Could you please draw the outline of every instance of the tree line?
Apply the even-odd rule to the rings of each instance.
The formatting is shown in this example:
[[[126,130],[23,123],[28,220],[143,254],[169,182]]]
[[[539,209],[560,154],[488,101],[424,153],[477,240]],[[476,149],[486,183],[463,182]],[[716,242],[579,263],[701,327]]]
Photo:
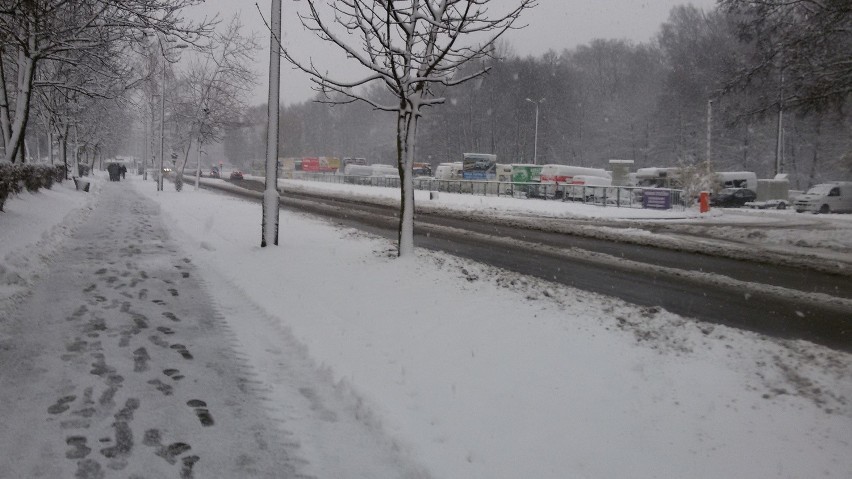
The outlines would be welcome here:
[[[214,21],[190,22],[182,16],[184,9],[199,4],[200,0],[29,0],[4,2],[0,8],[0,151],[4,162],[21,163],[44,156],[56,146],[63,162],[67,161],[68,140],[73,138],[76,145],[85,145],[84,151],[92,157],[103,151],[116,149],[134,128],[133,93],[146,78],[140,67],[140,52],[155,38],[176,38],[189,44],[195,44],[211,32]]]
[[[467,69],[490,68],[486,76],[437,93],[448,101],[427,110],[418,127],[416,161],[439,162],[460,161],[462,152],[494,153],[502,163],[545,163],[606,167],[608,159],[633,159],[636,167],[687,166],[705,162],[715,171],[747,170],[769,178],[779,170],[790,175],[794,189],[852,176],[852,117],[849,112],[852,83],[852,12],[849,1],[804,2],[725,0],[709,12],[690,6],[674,7],[653,40],[645,43],[600,39],[571,49],[524,57],[514,54],[509,44],[496,44],[493,54]],[[396,164],[395,116],[361,103],[328,105],[328,98],[319,94],[314,100],[281,108],[281,156],[311,156],[366,157],[372,162]],[[234,163],[263,157],[265,106],[247,109],[239,127],[225,131],[225,152]],[[364,92],[380,103],[388,97],[380,86]],[[536,103],[539,110],[536,136]]]
[[[258,45],[253,37],[244,34],[238,17],[224,23],[217,16],[195,20],[185,18],[187,9],[203,4],[203,0],[32,0],[1,3],[0,10],[0,160],[9,163],[60,162],[70,169],[69,156],[90,168],[96,159],[121,155],[144,157],[146,165],[153,167],[153,157],[170,156],[164,165],[185,167],[192,151],[201,152],[201,145],[221,141],[224,124],[242,115],[246,96],[256,78],[249,65]],[[189,53],[181,68],[176,67],[183,50]],[[174,183],[179,190],[182,183],[180,173]]]
[[[769,178],[778,167],[791,175],[794,187],[803,188],[821,181],[852,177],[852,121],[848,112],[852,85],[852,3],[847,0],[811,1],[757,0],[723,0],[710,12],[687,6],[675,7],[652,41],[641,43],[601,39],[570,49],[522,58],[506,42],[494,45],[491,54],[459,70],[458,75],[487,68],[488,75],[448,88],[435,85],[435,95],[446,99],[442,104],[427,106],[419,124],[415,153],[418,162],[459,161],[462,152],[496,153],[500,162],[558,163],[603,167],[613,158],[634,160],[636,167],[692,165],[707,161],[716,171],[744,169]],[[160,154],[156,139],[162,130],[167,154],[183,165],[190,161],[190,149],[222,141],[229,160],[240,165],[264,157],[266,106],[245,108],[244,96],[253,78],[245,65],[257,45],[240,33],[238,23],[214,36],[215,20],[187,21],[181,13],[201,0],[36,0],[3,3],[0,13],[0,154],[7,163],[48,156],[66,162],[76,144],[84,161],[131,151],[149,159]],[[394,165],[397,156],[395,116],[364,103],[334,104],[318,94],[316,100],[282,107],[280,156],[353,156]],[[176,71],[170,43],[188,44],[198,55],[190,66]],[[379,104],[391,98],[379,85],[361,92]],[[166,104],[162,105],[163,82],[168,86]]]

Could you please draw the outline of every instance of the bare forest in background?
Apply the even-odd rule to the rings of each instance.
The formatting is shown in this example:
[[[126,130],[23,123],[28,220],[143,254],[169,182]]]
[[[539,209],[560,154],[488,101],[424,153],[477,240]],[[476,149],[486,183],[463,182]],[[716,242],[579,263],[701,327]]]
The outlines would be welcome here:
[[[801,189],[825,180],[852,179],[852,121],[848,91],[810,93],[820,85],[805,83],[789,49],[798,47],[796,41],[774,31],[778,44],[788,43],[785,58],[749,36],[749,29],[767,28],[749,21],[755,14],[721,6],[710,13],[689,6],[675,7],[653,41],[636,45],[624,40],[596,40],[573,49],[522,58],[512,53],[511,45],[501,43],[490,62],[491,70],[483,79],[454,87],[446,93],[448,101],[431,109],[418,126],[417,160],[433,163],[459,161],[463,152],[495,153],[501,163],[533,162],[536,106],[526,99],[540,102],[537,159],[539,164],[554,163],[606,168],[608,159],[635,160],[635,168],[691,165],[707,159],[708,101],[712,100],[710,163],[716,171],[747,170],[766,178],[775,174],[778,110],[783,109],[783,171],[791,175],[792,187]],[[281,157],[319,156],[363,157],[372,162],[396,164],[395,116],[358,103],[336,106],[310,101],[281,108]],[[264,157],[266,106],[249,108],[241,122],[225,132],[225,155],[236,165]],[[378,88],[368,93],[382,99],[384,92]],[[836,44],[839,51],[852,51]]]

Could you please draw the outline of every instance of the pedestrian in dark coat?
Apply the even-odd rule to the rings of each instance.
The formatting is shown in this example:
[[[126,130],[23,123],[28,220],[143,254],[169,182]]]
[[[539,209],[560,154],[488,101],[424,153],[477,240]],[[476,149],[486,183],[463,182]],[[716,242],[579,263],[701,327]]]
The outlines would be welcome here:
[[[120,169],[121,177],[122,179],[126,179],[126,175],[127,169],[125,165],[121,165]]]
[[[120,166],[116,163],[111,163],[107,165],[107,170],[109,174],[110,181],[119,181],[120,170]]]

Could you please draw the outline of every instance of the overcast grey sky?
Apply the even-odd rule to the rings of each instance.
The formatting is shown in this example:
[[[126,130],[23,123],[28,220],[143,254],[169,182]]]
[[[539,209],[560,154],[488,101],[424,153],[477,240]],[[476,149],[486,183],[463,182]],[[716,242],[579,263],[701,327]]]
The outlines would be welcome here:
[[[525,13],[520,22],[528,27],[508,32],[503,38],[520,55],[539,55],[551,49],[557,51],[587,43],[596,38],[628,39],[636,43],[647,41],[656,34],[661,23],[666,22],[670,10],[673,6],[690,3],[706,10],[712,9],[717,0],[539,0],[539,6]],[[269,20],[271,0],[257,0],[257,5],[251,0],[207,0],[205,5],[192,12],[192,16],[213,15],[218,12],[225,20],[238,11],[247,30],[258,33],[264,50],[257,53],[256,64],[259,83],[251,100],[253,104],[265,103],[267,96],[269,53],[269,34],[260,15]],[[340,68],[348,63],[334,49],[304,30],[296,16],[296,10],[305,11],[306,2],[283,0],[282,30],[283,44],[304,58],[311,57],[327,68]],[[282,60],[281,102],[285,104],[307,100],[313,95],[307,75],[293,70]],[[495,11],[507,10],[517,0],[492,0]]]

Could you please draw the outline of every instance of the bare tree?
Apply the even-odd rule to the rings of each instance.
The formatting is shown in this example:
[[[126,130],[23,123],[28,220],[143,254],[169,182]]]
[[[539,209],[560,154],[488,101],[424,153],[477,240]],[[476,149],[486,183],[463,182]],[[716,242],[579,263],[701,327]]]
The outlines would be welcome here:
[[[413,256],[414,200],[412,168],[415,157],[417,124],[425,109],[444,102],[445,98],[439,95],[438,87],[451,87],[481,76],[490,69],[487,65],[460,73],[461,68],[493,54],[495,41],[514,25],[524,10],[535,7],[537,0],[519,0],[508,11],[491,16],[489,8],[495,5],[489,0],[339,0],[331,2],[308,0],[309,13],[302,16],[302,23],[321,39],[337,46],[350,58],[367,70],[363,77],[350,81],[333,77],[323,68],[296,56],[292,50],[283,48],[283,56],[295,66],[308,74],[327,103],[366,102],[376,109],[396,113],[396,143],[398,167],[401,180],[401,206],[398,236],[398,256]],[[393,102],[383,102],[365,94],[363,87],[373,83],[381,83],[391,95]]]
[[[122,47],[141,41],[144,31],[155,31],[179,36],[188,41],[197,41],[199,35],[209,32],[210,22],[205,20],[198,24],[185,21],[180,15],[182,8],[201,3],[201,0],[29,0],[4,3],[4,8],[0,9],[0,36],[3,46],[0,51],[6,66],[14,66],[16,77],[15,82],[7,82],[8,72],[0,67],[0,125],[3,131],[3,143],[6,147],[5,161],[13,161],[22,147],[30,112],[34,84],[39,66],[48,61],[62,62],[84,69],[78,62],[82,58],[89,58],[88,66],[111,62],[110,57],[123,55]],[[103,72],[96,68],[88,71],[89,75],[99,75]],[[10,90],[6,89],[7,83],[14,83],[15,87]]]
[[[175,187],[180,192],[183,181],[183,172],[190,157],[191,145],[194,140],[199,153],[203,143],[223,140],[225,126],[241,116],[246,106],[245,98],[256,82],[256,74],[251,70],[252,55],[259,47],[255,38],[241,34],[242,26],[238,16],[234,16],[222,33],[214,33],[206,43],[199,46],[199,56],[193,60],[182,82],[182,94],[178,97],[175,113],[183,127],[180,137],[184,157],[176,169]],[[200,163],[196,170],[196,186],[200,172]]]
[[[92,135],[101,135],[100,128],[114,129],[116,125],[106,120],[104,112],[122,108],[121,104],[126,97],[126,81],[133,76],[132,68],[125,64],[123,55],[112,55],[116,45],[105,43],[91,48],[89,52],[69,51],[60,58],[48,58],[41,61],[33,79],[32,109],[38,113],[57,136],[61,143],[60,156],[67,169],[67,143],[69,130],[73,126],[76,139],[82,138],[79,132],[83,132],[83,144],[99,144],[90,142]]]
[[[756,84],[760,90],[768,83],[776,83],[777,93],[762,100],[753,110],[756,115],[784,108],[806,113],[834,108],[843,108],[852,96],[852,62],[849,55],[852,50],[852,2],[847,0],[719,0],[719,9],[736,16],[739,21],[740,40],[754,51],[751,57],[727,85],[729,90],[747,89]]]

